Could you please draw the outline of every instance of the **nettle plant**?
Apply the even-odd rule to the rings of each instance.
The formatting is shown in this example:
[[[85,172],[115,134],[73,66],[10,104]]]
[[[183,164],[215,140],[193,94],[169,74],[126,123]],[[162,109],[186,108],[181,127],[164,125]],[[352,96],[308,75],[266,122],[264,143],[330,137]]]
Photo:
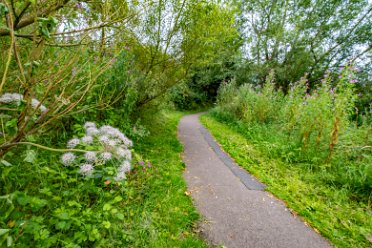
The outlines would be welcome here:
[[[102,178],[105,180],[113,180],[119,182],[126,179],[126,175],[131,169],[132,153],[130,149],[133,145],[132,141],[125,136],[121,131],[109,125],[105,125],[99,128],[92,122],[88,122],[84,124],[85,136],[78,138],[74,138],[68,141],[67,147],[70,151],[62,155],[61,162],[68,167],[78,168],[78,172],[83,176],[87,178]]]

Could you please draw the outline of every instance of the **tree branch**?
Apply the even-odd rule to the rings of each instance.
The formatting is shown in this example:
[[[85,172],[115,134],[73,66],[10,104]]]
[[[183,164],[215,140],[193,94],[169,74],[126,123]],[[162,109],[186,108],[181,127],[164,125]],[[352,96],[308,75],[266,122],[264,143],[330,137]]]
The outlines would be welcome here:
[[[45,17],[52,13],[57,11],[65,6],[70,0],[65,0],[61,1],[58,1],[58,3],[52,4],[46,9],[37,14],[36,19],[34,15],[28,15],[19,21],[14,30],[18,30],[27,26],[34,23],[37,18],[41,17]],[[6,29],[0,29],[0,36],[6,36],[10,35],[10,30]]]

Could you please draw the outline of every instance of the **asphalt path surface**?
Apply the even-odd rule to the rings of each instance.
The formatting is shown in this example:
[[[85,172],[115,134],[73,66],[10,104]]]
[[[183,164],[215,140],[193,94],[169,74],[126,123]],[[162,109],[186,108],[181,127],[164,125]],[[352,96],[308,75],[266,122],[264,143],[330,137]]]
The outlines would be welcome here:
[[[178,129],[179,140],[184,144],[183,159],[186,165],[184,176],[188,186],[188,191],[203,219],[200,224],[201,233],[212,246],[223,245],[229,248],[237,247],[242,248],[262,248],[267,247],[300,248],[304,247],[315,248],[332,247],[328,242],[288,209],[282,202],[264,190],[265,186],[239,166],[225,153],[221,149],[207,130],[201,124],[198,119],[201,114],[187,115],[181,120]]]

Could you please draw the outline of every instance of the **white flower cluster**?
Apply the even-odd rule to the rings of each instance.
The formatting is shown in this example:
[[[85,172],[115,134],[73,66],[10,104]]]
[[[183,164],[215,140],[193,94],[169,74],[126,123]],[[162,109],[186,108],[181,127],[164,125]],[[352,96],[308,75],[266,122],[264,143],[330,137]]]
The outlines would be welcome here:
[[[69,152],[62,155],[61,160],[64,165],[67,166],[75,165],[79,164],[81,175],[88,176],[93,175],[95,169],[105,165],[109,163],[115,165],[117,173],[113,180],[120,181],[126,179],[126,173],[131,170],[131,166],[130,162],[132,158],[131,148],[133,144],[131,140],[126,137],[121,131],[111,126],[107,125],[97,128],[96,124],[92,122],[88,122],[84,124],[85,134],[82,138],[73,138],[67,142],[67,148],[72,149],[78,148],[81,150],[86,150],[85,154],[77,153],[76,154]],[[83,161],[83,164],[78,163]]]
[[[0,103],[7,104],[16,104],[18,107],[23,99],[23,97],[21,94],[15,93],[6,93],[0,96]],[[31,101],[31,105],[35,110],[39,105],[39,110],[42,112],[44,112],[48,109],[43,105],[36,99],[32,99]]]

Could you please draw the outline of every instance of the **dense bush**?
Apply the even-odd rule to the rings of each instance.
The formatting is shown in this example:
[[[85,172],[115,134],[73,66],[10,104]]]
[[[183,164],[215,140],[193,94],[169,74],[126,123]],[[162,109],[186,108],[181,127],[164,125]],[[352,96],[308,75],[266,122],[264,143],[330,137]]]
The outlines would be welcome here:
[[[275,89],[273,81],[273,74],[271,73],[263,87],[254,88],[249,84],[237,86],[233,81],[224,85],[220,88],[217,105],[213,113],[220,118],[238,123],[252,138],[253,142],[258,143],[266,149],[272,155],[294,163],[309,163],[314,170],[326,169],[329,174],[324,175],[324,180],[342,187],[348,187],[358,194],[367,202],[372,188],[372,175],[371,138],[369,134],[371,130],[370,113],[365,113],[364,117],[356,123],[352,119],[356,98],[355,87],[356,83],[354,70],[350,65],[342,70],[338,76],[327,73],[319,85],[311,89],[305,76],[290,88],[287,96]]]

